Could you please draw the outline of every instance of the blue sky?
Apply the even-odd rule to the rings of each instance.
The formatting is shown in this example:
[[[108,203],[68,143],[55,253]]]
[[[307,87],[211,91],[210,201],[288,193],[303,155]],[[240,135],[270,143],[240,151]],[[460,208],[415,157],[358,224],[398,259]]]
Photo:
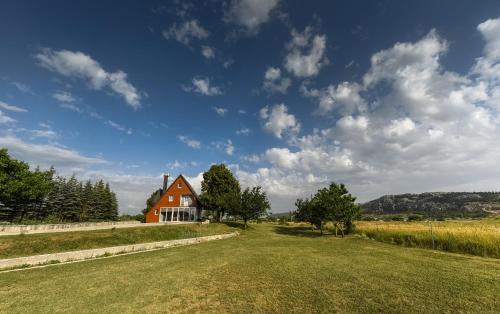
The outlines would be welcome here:
[[[292,210],[295,198],[307,195],[331,181],[345,182],[362,202],[387,193],[462,190],[498,190],[500,173],[497,166],[500,155],[498,140],[500,133],[500,3],[495,1],[341,1],[216,0],[210,1],[44,1],[1,1],[0,8],[0,146],[7,147],[14,156],[43,167],[54,165],[61,175],[75,174],[82,179],[105,179],[117,190],[121,212],[138,213],[149,193],[162,184],[161,173],[185,174],[198,189],[202,173],[213,163],[227,163],[244,186],[262,185],[269,194],[274,212]]]

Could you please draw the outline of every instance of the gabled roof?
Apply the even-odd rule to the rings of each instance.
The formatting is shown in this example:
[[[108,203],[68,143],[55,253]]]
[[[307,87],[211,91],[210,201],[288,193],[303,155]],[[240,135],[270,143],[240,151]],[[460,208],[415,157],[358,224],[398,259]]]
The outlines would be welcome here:
[[[156,206],[157,204],[163,197],[172,187],[174,183],[177,179],[182,178],[183,180],[186,184],[189,189],[196,199],[196,200],[200,205],[200,201],[198,196],[196,192],[187,179],[181,174],[179,176],[175,178],[172,182],[156,201],[155,201],[153,206],[151,208],[157,207]]]
[[[180,176],[182,178],[190,190],[191,192],[195,197],[198,202],[199,202],[199,198],[196,192],[192,186],[190,184],[186,178],[181,174],[171,183],[175,182]],[[167,189],[167,192],[169,188],[170,190],[170,185]]]

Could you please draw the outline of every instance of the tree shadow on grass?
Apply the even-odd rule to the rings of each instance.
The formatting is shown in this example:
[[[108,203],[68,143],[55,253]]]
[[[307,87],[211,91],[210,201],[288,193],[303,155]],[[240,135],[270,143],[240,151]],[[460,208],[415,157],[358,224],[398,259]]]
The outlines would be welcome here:
[[[227,221],[223,222],[223,223],[230,227],[235,228],[237,228],[242,230],[246,229],[244,227],[244,223],[242,222],[230,221]]]
[[[316,237],[320,237],[321,235],[319,231],[314,231],[309,227],[296,226],[292,227],[282,226],[276,226],[272,229],[278,234],[296,236],[306,237],[310,237],[314,238]],[[326,236],[326,234],[323,235]]]

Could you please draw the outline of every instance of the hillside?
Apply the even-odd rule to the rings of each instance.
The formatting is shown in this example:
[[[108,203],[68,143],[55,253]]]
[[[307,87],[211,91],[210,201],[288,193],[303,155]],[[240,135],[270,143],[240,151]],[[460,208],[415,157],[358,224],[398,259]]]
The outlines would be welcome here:
[[[476,217],[483,216],[489,213],[500,213],[500,192],[432,192],[428,193],[391,195],[386,195],[361,205],[364,214],[393,214],[410,213],[419,214],[432,217]]]

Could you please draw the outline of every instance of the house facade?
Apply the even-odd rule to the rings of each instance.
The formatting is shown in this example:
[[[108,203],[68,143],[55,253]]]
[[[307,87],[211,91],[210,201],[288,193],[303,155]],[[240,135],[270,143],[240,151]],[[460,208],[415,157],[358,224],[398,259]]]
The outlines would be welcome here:
[[[168,183],[169,176],[164,174],[163,188],[158,190],[155,195],[156,199],[153,206],[149,210],[146,215],[146,223],[173,222],[197,221],[202,218],[202,212],[198,196],[192,187],[181,173],[169,186]]]

